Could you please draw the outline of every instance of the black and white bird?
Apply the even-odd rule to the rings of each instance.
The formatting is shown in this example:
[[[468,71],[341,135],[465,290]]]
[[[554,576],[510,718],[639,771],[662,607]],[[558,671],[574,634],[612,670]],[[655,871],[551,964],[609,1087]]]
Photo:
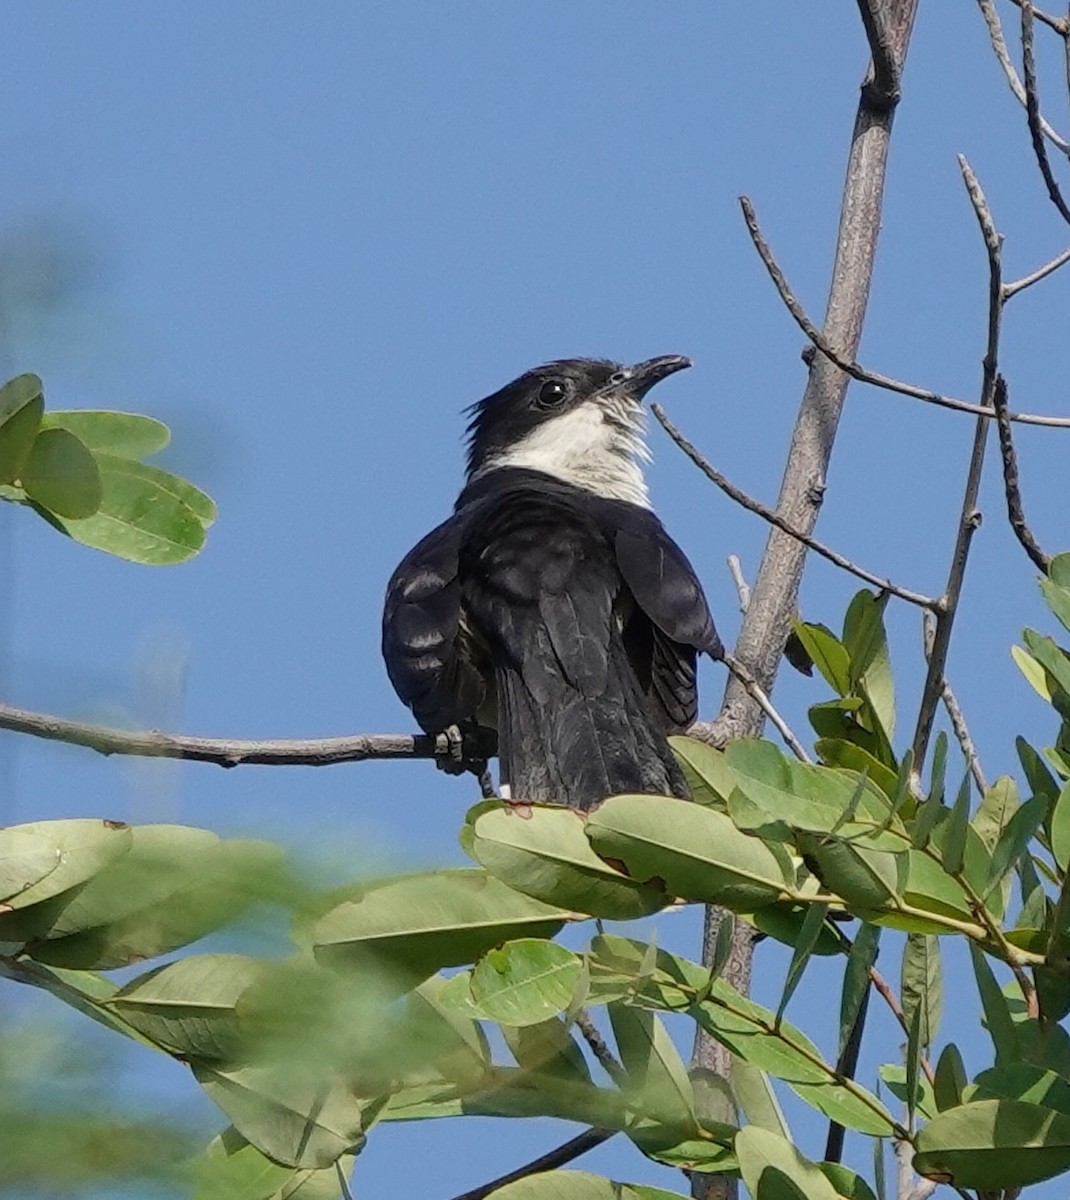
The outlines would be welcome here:
[[[450,518],[427,535],[403,560],[388,584],[383,623],[383,653],[392,685],[427,734],[497,728],[502,794],[516,800],[557,802],[585,812],[605,797],[622,793],[687,795],[687,786],[665,738],[692,725],[697,712],[696,659],[702,651],[719,660],[724,654],[700,584],[689,562],[652,510],[641,466],[647,458],[642,400],[654,384],[691,364],[684,356],[664,356],[627,367],[605,360],[569,359],[538,366],[469,409],[467,479]]]

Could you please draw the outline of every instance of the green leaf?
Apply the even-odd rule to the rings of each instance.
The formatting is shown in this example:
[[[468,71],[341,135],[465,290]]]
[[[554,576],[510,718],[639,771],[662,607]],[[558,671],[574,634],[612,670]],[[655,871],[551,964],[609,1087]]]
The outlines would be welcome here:
[[[1052,612],[1066,629],[1070,629],[1070,592],[1065,585],[1059,585],[1052,579],[1042,577],[1039,581],[1040,589],[1045,600]]]
[[[102,477],[95,458],[77,437],[63,429],[46,429],[38,432],[20,472],[20,482],[28,497],[59,517],[72,519],[89,518],[100,508],[103,497]]]
[[[672,798],[645,795],[612,797],[590,814],[585,830],[596,852],[604,858],[623,862],[630,876],[640,881],[662,879],[669,894],[691,900],[717,903],[747,912],[777,900],[790,881],[787,861],[758,838],[741,833],[727,816],[710,808]]]
[[[1020,806],[1020,802],[1016,784],[1010,776],[1002,776],[988,788],[977,811],[972,818],[971,824],[991,854],[1001,835],[1011,818]]]
[[[545,1021],[568,1008],[583,968],[582,961],[570,951],[550,941],[526,937],[487,951],[474,968],[470,984],[473,1001],[489,1019],[513,1026],[530,1025]]]
[[[837,1058],[843,1054],[869,990],[870,984],[870,972],[876,960],[881,932],[879,927],[864,922],[860,927],[849,952],[845,966],[840,1008]]]
[[[240,1039],[236,1008],[240,997],[259,978],[265,967],[261,961],[240,954],[206,954],[189,957],[151,971],[127,984],[110,999],[110,1005],[125,1021],[171,1053],[197,1059],[229,1061],[239,1053]]]
[[[480,871],[457,870],[407,876],[372,885],[334,907],[316,922],[312,932],[316,955],[327,963],[396,973],[399,990],[405,990],[444,967],[470,964],[496,945],[519,937],[552,937],[574,914],[526,897]]]
[[[104,489],[99,510],[84,520],[57,519],[54,523],[76,541],[132,561],[150,565],[168,565],[184,561],[198,552],[205,540],[205,527],[214,518],[215,508],[210,499],[191,485],[164,471],[120,457],[101,453],[96,456]]]
[[[744,1059],[734,1056],[731,1060],[731,1088],[736,1101],[746,1117],[748,1124],[764,1128],[790,1140],[790,1132],[767,1073]]]
[[[44,405],[41,380],[35,375],[24,373],[0,387],[0,484],[8,484],[20,478],[24,466],[40,427]]]
[[[839,1163],[821,1162],[818,1167],[834,1186],[838,1196],[846,1200],[875,1200],[873,1192],[866,1181],[852,1170]]]
[[[558,1170],[528,1176],[494,1191],[492,1200],[684,1200],[682,1194],[654,1187],[616,1183],[604,1178],[578,1171]]]
[[[25,951],[37,961],[79,969],[109,969],[153,957],[189,943],[236,916],[258,897],[268,894],[272,882],[278,880],[279,850],[267,844],[241,841],[224,842],[208,831],[180,826],[157,825],[133,827],[129,851],[100,871],[51,918],[46,928],[40,928]]]
[[[20,891],[7,897],[0,913],[0,941],[22,942],[34,936],[40,928],[47,928],[56,906],[70,900],[62,894],[86,882],[113,861],[128,852],[132,842],[132,834],[129,827],[121,823],[91,819],[73,819],[30,823],[11,827],[6,832],[42,840],[57,850],[58,860],[54,868]],[[45,901],[56,901],[48,908],[39,908]]]
[[[521,1027],[503,1026],[502,1031],[504,1038],[519,1066],[533,1073],[538,1073],[564,1082],[590,1084],[591,1078],[585,1059],[565,1020],[556,1017],[545,1021]]]
[[[917,1106],[919,1072],[922,1047],[921,1042],[921,1033],[923,1017],[922,1007],[918,1006],[911,1013],[908,1029],[908,1037],[905,1055],[905,1085],[908,1121],[909,1128],[913,1129],[915,1124],[915,1115]]]
[[[609,1014],[622,1063],[628,1075],[626,1094],[630,1105],[642,1114],[664,1127],[694,1134],[698,1129],[693,1089],[687,1070],[660,1017],[655,1013],[619,1002],[609,1004]]]
[[[1023,639],[1031,655],[1064,693],[1070,694],[1070,659],[1051,637],[1039,634],[1032,630],[1026,628],[1023,632]]]
[[[776,1021],[779,1023],[793,994],[796,989],[822,930],[829,908],[828,903],[816,903],[809,906],[807,913],[786,974],[780,1002],[776,1014]]]
[[[854,596],[845,615],[843,642],[850,659],[850,676],[853,686],[860,687],[885,741],[890,743],[895,729],[894,690],[887,640],[883,622],[883,615],[888,599],[887,593],[876,596],[863,589]]]
[[[288,1166],[315,1169],[327,1169],[346,1152],[359,1149],[363,1142],[363,1121],[360,1103],[340,1081],[326,1082],[294,1070],[291,1063],[284,1069],[251,1065],[223,1069],[194,1062],[193,1073],[207,1094],[224,1112],[237,1130],[270,1159]]]
[[[910,933],[907,937],[902,959],[901,978],[902,1008],[909,1027],[915,1011],[920,1013],[919,1043],[922,1048],[932,1047],[939,1027],[943,997],[943,987],[939,939],[930,934]]]
[[[153,418],[137,414],[107,410],[61,410],[47,412],[42,421],[43,428],[62,428],[74,434],[94,453],[104,453],[136,461],[157,453],[170,443],[170,431],[165,424]]]
[[[779,902],[764,907],[751,914],[745,914],[746,920],[763,933],[793,948],[801,935],[803,924],[810,905],[791,902]],[[812,953],[822,956],[835,956],[843,953],[843,946],[831,928],[826,923],[821,930]]]
[[[963,869],[967,828],[969,821],[970,791],[971,780],[968,771],[964,777],[948,820],[944,836],[943,851],[941,856],[944,868],[950,876],[958,874]]]
[[[694,738],[678,736],[669,739],[670,745],[684,772],[693,802],[711,805],[723,811],[731,792],[736,785],[735,776],[726,763],[724,752]]]
[[[860,774],[864,773],[877,784],[886,795],[890,796],[895,793],[897,782],[896,773],[863,748],[851,742],[841,739],[819,738],[815,745],[816,752],[827,766],[855,771]]]
[[[982,898],[987,898],[999,885],[1007,874],[1014,868],[1024,853],[1030,840],[1041,826],[1049,811],[1049,799],[1041,794],[1033,797],[1014,812],[1002,833],[992,854],[991,863]]]
[[[879,1077],[893,1094],[904,1104],[908,1104],[908,1098],[912,1096],[911,1106],[927,1120],[933,1119],[937,1112],[933,1090],[925,1076],[919,1075],[916,1071],[912,1073],[913,1091],[909,1091],[906,1066],[899,1064],[882,1064],[879,1068]]]
[[[735,1147],[742,1177],[754,1200],[839,1200],[835,1188],[819,1167],[799,1153],[792,1144],[779,1135],[756,1126],[745,1126],[736,1136]]]
[[[933,1087],[935,1103],[938,1110],[943,1111],[956,1107],[962,1103],[962,1096],[968,1080],[961,1054],[954,1042],[950,1042],[944,1048],[939,1057],[934,1074],[935,1079]]]
[[[1048,578],[1056,585],[1063,588],[1070,588],[1070,553],[1063,552],[1053,557],[1048,567]]]
[[[203,1153],[192,1165],[191,1172],[195,1186],[193,1200],[340,1200],[341,1194],[337,1171],[334,1166],[320,1170],[286,1167],[273,1162],[243,1137],[234,1127],[230,1126],[208,1144]],[[355,1160],[353,1156],[343,1156],[340,1162],[348,1176]]]
[[[59,845],[47,837],[37,833],[27,832],[15,829],[0,829],[0,902],[7,902],[42,880],[59,866],[62,856]]]
[[[983,1099],[1014,1099],[1026,1101],[1070,1115],[1070,1082],[1053,1071],[1027,1063],[1011,1063],[983,1071],[976,1079],[971,1101]]]
[[[825,886],[849,903],[869,909],[880,909],[895,899],[900,887],[900,866],[898,861],[902,856],[869,849],[849,842],[799,838],[799,847]]]
[[[1020,1056],[1018,1035],[1013,1022],[1006,997],[997,982],[985,955],[972,941],[969,947],[973,967],[987,1027],[994,1046],[997,1066],[1018,1060]]]
[[[546,903],[607,919],[624,920],[647,915],[665,906],[671,900],[662,889],[636,882],[597,856],[585,835],[583,818],[573,810],[559,806],[480,805],[471,823],[470,853],[490,873],[514,889]]]
[[[842,642],[825,626],[795,620],[792,624],[793,629],[809,655],[825,680],[840,696],[845,696],[851,691],[850,658]]]
[[[1018,1100],[983,1100],[941,1113],[918,1132],[914,1167],[922,1176],[962,1188],[974,1188],[989,1191],[1022,1187],[1045,1180],[1070,1169],[1070,1115]]]
[[[1031,790],[1036,795],[1045,795],[1054,802],[1059,793],[1060,788],[1039,754],[1024,738],[1017,737],[1015,743],[1019,759]]]
[[[939,731],[935,742],[932,762],[930,786],[928,800],[942,806],[945,789],[945,779],[948,748],[948,740],[945,731]]]
[[[1064,872],[1070,871],[1070,784],[1067,784],[1060,792],[1052,813],[1050,835],[1052,853],[1056,863]]]

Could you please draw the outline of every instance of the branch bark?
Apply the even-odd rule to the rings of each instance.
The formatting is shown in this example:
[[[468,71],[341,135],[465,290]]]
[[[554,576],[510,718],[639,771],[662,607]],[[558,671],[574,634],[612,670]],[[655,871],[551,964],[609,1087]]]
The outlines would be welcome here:
[[[831,346],[852,361],[857,350],[870,291],[881,214],[891,131],[901,75],[917,7],[917,0],[886,0],[869,6],[879,10],[882,28],[896,73],[887,104],[875,102],[873,87],[863,87],[854,124],[843,194],[834,266],[823,331]],[[849,376],[821,353],[811,363],[807,386],[799,409],[776,511],[792,528],[810,535],[815,525],[825,487],[826,476]],[[795,610],[807,547],[778,528],[771,531],[735,651],[766,693],[771,691]],[[721,713],[715,723],[727,739],[759,733],[765,715],[734,676],[728,683]],[[749,987],[752,953],[751,936],[744,922],[737,922],[732,952],[724,976],[742,991]],[[730,1057],[725,1049],[700,1030],[695,1045],[694,1064],[730,1079]],[[702,1200],[737,1194],[736,1183],[721,1177],[692,1177],[692,1195]],[[722,913],[711,907],[707,911],[703,961],[710,962]],[[886,61],[881,45],[871,47],[875,63]]]

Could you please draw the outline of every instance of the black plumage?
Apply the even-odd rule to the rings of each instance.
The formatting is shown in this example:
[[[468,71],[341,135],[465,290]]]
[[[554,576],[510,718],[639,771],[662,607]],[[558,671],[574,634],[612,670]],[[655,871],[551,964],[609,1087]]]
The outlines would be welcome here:
[[[687,795],[686,785],[665,737],[692,724],[697,713],[696,658],[701,651],[720,658],[722,648],[691,565],[648,506],[613,495],[646,496],[638,469],[638,406],[648,386],[687,361],[661,358],[631,369],[600,361],[574,360],[540,367],[474,407],[468,480],[451,517],[420,542],[400,564],[388,587],[383,627],[383,652],[392,684],[428,733],[495,723],[504,784],[514,799],[557,801],[585,811],[608,795],[629,792]]]

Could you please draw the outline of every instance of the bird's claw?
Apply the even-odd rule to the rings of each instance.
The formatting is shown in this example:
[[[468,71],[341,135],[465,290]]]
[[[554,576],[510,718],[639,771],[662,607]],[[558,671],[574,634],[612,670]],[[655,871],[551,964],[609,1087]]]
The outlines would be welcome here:
[[[465,740],[463,732],[458,725],[454,724],[447,727],[442,734],[446,741],[447,745],[445,753],[436,755],[436,766],[450,775],[460,775],[471,769],[473,759],[465,754]]]

